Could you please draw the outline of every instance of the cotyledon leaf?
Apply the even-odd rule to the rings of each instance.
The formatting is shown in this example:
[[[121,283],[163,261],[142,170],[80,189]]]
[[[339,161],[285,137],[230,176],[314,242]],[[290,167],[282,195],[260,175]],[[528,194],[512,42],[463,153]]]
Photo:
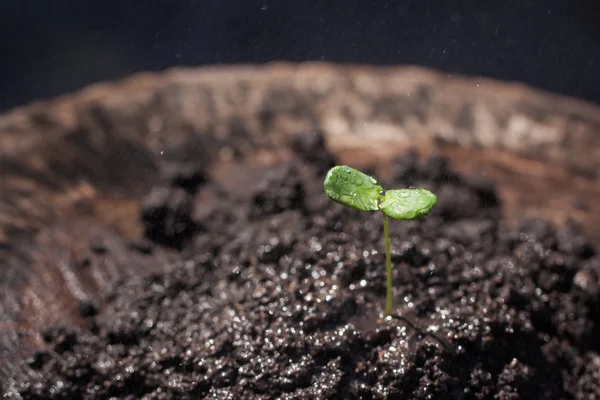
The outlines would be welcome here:
[[[389,216],[395,219],[402,220],[410,220],[419,218],[429,214],[437,202],[437,196],[426,189],[401,189],[397,190],[387,190],[379,206],[382,211]]]
[[[324,190],[326,195],[333,200],[346,206],[354,209],[368,211],[374,211],[379,209],[378,204],[382,197],[381,193],[383,189],[374,178],[347,166],[336,166],[328,171],[324,181]]]

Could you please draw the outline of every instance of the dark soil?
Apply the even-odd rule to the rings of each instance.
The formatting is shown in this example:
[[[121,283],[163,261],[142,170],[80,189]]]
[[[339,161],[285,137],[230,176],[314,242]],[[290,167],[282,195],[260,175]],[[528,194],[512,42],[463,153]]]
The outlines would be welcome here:
[[[501,205],[492,185],[484,180],[460,177],[441,156],[423,160],[411,153],[398,157],[385,187],[425,186],[438,194],[440,200],[432,215],[417,222],[391,222],[396,317],[383,319],[385,276],[381,214],[349,210],[327,199],[322,192],[323,173],[335,162],[319,135],[308,135],[294,142],[294,159],[268,169],[256,185],[248,183],[240,192],[216,184],[209,175],[183,165],[184,171],[169,170],[143,203],[140,213],[151,243],[137,242],[128,247],[151,258],[153,246],[172,246],[180,249],[181,261],[165,267],[164,273],[121,279],[100,305],[83,304],[81,313],[90,328],[52,327],[44,335],[50,349],[36,353],[29,361],[29,372],[11,387],[25,399],[511,399],[600,399],[600,318],[599,260],[574,225],[557,229],[542,221],[526,220],[514,231],[501,222]],[[94,251],[109,254],[100,241],[91,244]],[[207,206],[210,198],[220,198],[216,206]]]

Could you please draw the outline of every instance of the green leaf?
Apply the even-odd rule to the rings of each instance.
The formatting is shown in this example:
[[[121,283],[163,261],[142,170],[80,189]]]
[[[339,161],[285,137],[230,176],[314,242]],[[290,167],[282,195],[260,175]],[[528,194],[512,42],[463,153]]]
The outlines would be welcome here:
[[[426,189],[401,189],[399,190],[390,190],[386,192],[382,202],[380,203],[379,208],[386,214],[394,219],[405,220],[410,220],[419,218],[429,214],[437,202],[437,196]]]
[[[324,181],[324,190],[326,195],[333,200],[346,206],[357,210],[372,211],[378,210],[378,202],[382,197],[381,193],[383,189],[374,178],[347,166],[334,166],[327,174]]]

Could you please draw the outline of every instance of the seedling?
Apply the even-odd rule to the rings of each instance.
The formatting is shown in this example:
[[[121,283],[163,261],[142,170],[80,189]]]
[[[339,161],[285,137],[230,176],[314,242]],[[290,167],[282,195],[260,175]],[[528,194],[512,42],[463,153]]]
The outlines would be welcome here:
[[[386,304],[385,309],[386,315],[390,315],[392,311],[392,271],[388,222],[388,216],[400,220],[411,220],[420,218],[429,214],[437,202],[437,196],[425,189],[398,189],[384,191],[383,187],[378,184],[376,179],[348,166],[336,166],[328,171],[324,181],[324,191],[329,198],[347,207],[364,211],[382,211],[385,242],[387,281]]]

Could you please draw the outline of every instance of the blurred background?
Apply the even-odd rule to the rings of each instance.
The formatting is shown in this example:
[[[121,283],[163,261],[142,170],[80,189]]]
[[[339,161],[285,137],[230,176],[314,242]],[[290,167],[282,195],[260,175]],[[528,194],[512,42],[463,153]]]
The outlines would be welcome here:
[[[0,110],[71,91],[93,82],[122,77],[140,71],[160,71],[172,66],[193,66],[221,63],[261,63],[276,60],[301,61],[309,60],[377,64],[413,64],[431,67],[452,73],[487,76],[504,80],[516,80],[551,91],[600,103],[600,5],[598,0],[336,0],[171,0],[129,1],[1,0],[0,6]]]

